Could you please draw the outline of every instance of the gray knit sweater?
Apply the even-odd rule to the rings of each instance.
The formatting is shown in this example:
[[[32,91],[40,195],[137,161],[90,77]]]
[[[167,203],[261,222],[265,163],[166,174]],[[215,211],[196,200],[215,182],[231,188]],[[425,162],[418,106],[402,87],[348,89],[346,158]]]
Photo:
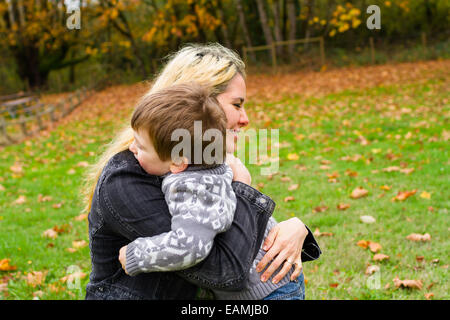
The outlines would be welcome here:
[[[151,237],[138,238],[127,246],[127,254],[126,270],[131,275],[136,275],[142,272],[171,271],[186,269],[197,264],[207,257],[210,252],[216,234],[226,231],[232,223],[236,206],[236,197],[231,186],[233,175],[231,168],[226,163],[209,169],[200,169],[196,167],[189,167],[183,172],[164,176],[162,188],[171,216],[171,231]]]

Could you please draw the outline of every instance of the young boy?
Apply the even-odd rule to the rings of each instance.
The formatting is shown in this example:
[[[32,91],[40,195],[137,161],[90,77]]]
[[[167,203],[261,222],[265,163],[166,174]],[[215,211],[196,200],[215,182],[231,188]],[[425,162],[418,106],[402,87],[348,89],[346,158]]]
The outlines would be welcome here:
[[[170,271],[185,269],[201,262],[209,254],[215,235],[228,229],[233,221],[236,204],[236,197],[231,186],[232,180],[237,180],[249,184],[247,176],[242,174],[234,158],[226,163],[226,117],[217,100],[211,97],[205,88],[192,83],[167,88],[145,98],[139,103],[132,116],[131,125],[134,131],[134,141],[130,147],[143,170],[150,174],[163,177],[162,188],[172,218],[171,231],[153,237],[139,238],[120,249],[119,259],[126,273],[133,276],[141,272]],[[189,138],[180,150],[178,139],[173,139],[175,132]],[[216,134],[213,143],[203,137],[212,130]],[[223,299],[230,297],[228,292],[215,291],[216,296]],[[273,284],[260,282],[258,286],[273,286]],[[275,289],[267,288],[265,292],[276,293]],[[214,155],[208,154],[209,150],[214,150]],[[199,150],[203,156],[198,160]],[[201,120],[201,133],[198,125]],[[173,151],[179,149],[183,154]]]

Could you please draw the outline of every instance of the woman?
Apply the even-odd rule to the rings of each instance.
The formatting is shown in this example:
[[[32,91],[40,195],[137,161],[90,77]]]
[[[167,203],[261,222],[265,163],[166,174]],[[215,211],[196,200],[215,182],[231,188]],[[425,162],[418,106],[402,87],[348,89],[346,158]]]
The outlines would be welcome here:
[[[118,259],[119,249],[139,237],[153,236],[170,230],[170,216],[161,189],[161,178],[147,174],[138,168],[133,155],[128,149],[133,140],[132,128],[126,128],[110,145],[98,163],[93,167],[87,186],[87,197],[89,205],[89,228],[92,268],[85,299],[195,299],[198,287],[233,291],[242,290],[249,276],[249,271],[255,258],[260,251],[266,227],[275,205],[271,199],[246,184],[233,181],[233,186],[237,199],[237,206],[234,220],[230,229],[216,237],[210,254],[203,262],[189,269],[177,272],[149,273],[131,277],[125,274]],[[154,83],[149,94],[171,85],[193,81],[209,87],[221,105],[227,117],[227,128],[235,137],[227,143],[227,152],[232,153],[237,134],[249,121],[243,106],[246,95],[244,63],[234,52],[217,44],[204,45],[188,45],[173,55]],[[272,281],[277,284],[289,271],[292,279],[297,279],[301,273],[303,259],[314,260],[320,255],[320,251],[309,229],[296,217],[277,224],[271,229],[264,241],[263,248],[267,251],[256,267],[257,272],[265,269],[261,276],[261,281],[267,281],[274,274]],[[243,165],[242,170],[248,172]]]

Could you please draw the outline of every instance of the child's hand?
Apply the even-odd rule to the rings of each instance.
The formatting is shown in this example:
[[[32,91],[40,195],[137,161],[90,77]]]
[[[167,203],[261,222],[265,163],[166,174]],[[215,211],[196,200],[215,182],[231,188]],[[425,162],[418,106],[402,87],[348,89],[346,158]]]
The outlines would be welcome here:
[[[127,246],[124,246],[120,249],[119,254],[119,260],[122,266],[122,267],[126,274],[128,274],[126,270],[126,254]]]
[[[233,172],[233,181],[238,181],[251,185],[251,176],[248,170],[242,162],[232,154],[231,153],[227,153],[226,158],[226,162],[231,168]]]

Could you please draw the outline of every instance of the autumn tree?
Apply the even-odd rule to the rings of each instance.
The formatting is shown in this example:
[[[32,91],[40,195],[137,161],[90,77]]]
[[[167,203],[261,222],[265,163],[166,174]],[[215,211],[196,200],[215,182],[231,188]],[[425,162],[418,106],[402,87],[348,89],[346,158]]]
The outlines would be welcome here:
[[[31,88],[46,87],[49,74],[52,70],[56,70],[77,64],[87,59],[89,55],[73,53],[76,48],[83,44],[84,40],[88,37],[89,28],[69,30],[66,24],[68,16],[66,9],[61,2],[42,0],[0,0],[0,45],[7,47],[17,63],[19,76],[28,83]],[[83,14],[89,15],[89,7],[87,6]]]

